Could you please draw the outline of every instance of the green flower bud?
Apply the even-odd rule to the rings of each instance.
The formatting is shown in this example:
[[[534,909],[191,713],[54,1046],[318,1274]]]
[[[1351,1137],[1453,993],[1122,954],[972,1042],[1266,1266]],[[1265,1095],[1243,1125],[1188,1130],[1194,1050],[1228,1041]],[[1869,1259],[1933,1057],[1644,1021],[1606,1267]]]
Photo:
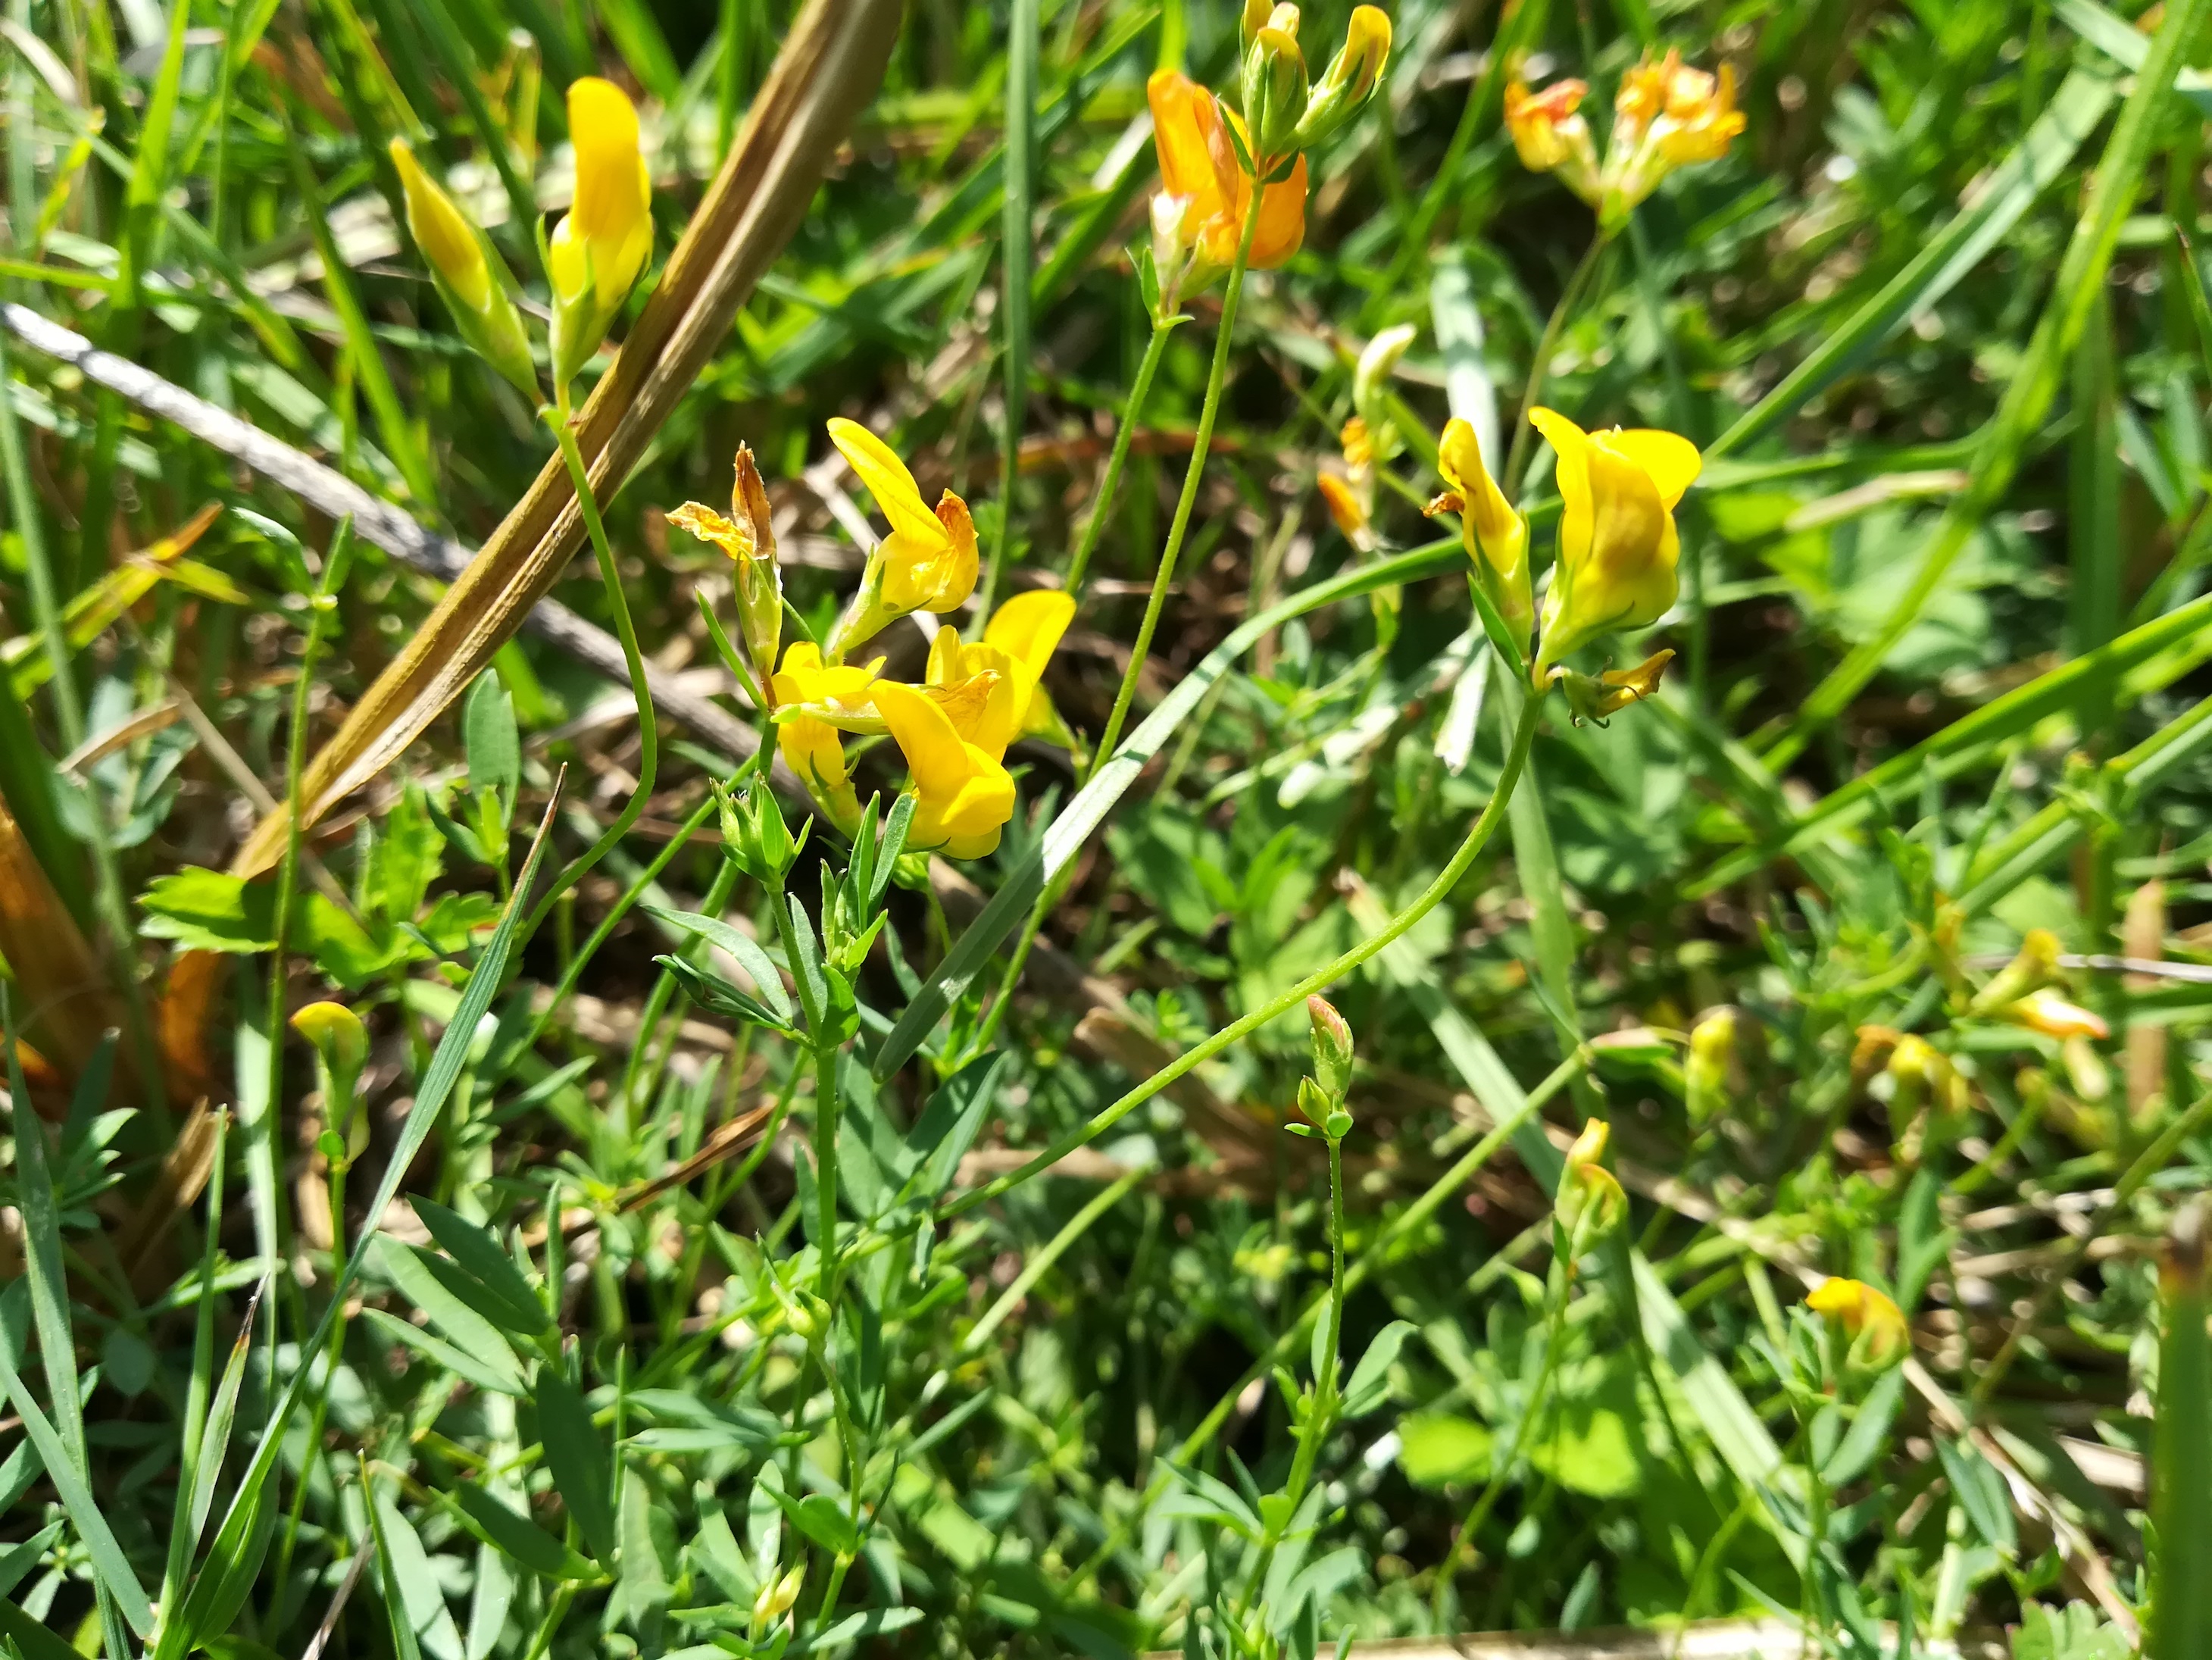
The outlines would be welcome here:
[[[1302,150],[1321,144],[1354,119],[1364,108],[1378,85],[1393,41],[1389,17],[1375,5],[1357,6],[1349,20],[1346,41],[1314,89],[1295,137],[1295,146]]]
[[[1348,1086],[1354,1057],[1353,1037],[1341,1014],[1327,1000],[1316,994],[1308,998],[1313,1077],[1325,1095],[1333,1100],[1341,1100]]]

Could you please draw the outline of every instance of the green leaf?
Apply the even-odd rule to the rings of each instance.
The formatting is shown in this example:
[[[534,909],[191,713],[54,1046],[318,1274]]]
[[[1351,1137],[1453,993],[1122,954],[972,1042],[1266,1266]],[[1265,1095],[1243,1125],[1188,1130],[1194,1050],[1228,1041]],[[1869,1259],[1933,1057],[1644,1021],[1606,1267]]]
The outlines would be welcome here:
[[[412,1202],[415,1213],[460,1272],[467,1275],[474,1293],[471,1306],[509,1331],[532,1336],[551,1329],[551,1321],[542,1301],[514,1262],[487,1231],[443,1206],[419,1195]]]
[[[524,1568],[544,1578],[577,1583],[593,1582],[604,1577],[597,1566],[479,1484],[463,1482],[450,1490],[434,1486],[429,1491],[459,1524],[482,1542],[500,1551]]]
[[[857,1553],[860,1538],[844,1507],[826,1493],[813,1493],[796,1500],[780,1488],[770,1489],[775,1500],[796,1529],[817,1545],[836,1555],[850,1557]]]
[[[556,1368],[548,1365],[539,1369],[535,1397],[543,1456],[562,1499],[594,1558],[611,1568],[616,1559],[617,1535],[611,1486],[611,1455],[575,1386]]]
[[[717,918],[645,903],[638,909],[674,927],[708,940],[733,958],[754,982],[755,995],[783,1025],[789,1025],[794,1011],[778,968],[764,947],[750,935]]]
[[[381,1242],[380,1261],[392,1283],[453,1342],[466,1353],[479,1375],[497,1378],[500,1391],[521,1397],[526,1392],[521,1368],[497,1322],[471,1305],[464,1291],[472,1283],[464,1275],[452,1271],[438,1272],[444,1265],[414,1246],[387,1239]]]
[[[1346,1418],[1357,1418],[1383,1404],[1389,1395],[1389,1373],[1407,1339],[1414,1335],[1417,1328],[1404,1320],[1392,1320],[1379,1331],[1353,1369],[1344,1391],[1342,1410]]]
[[[2212,1652],[2212,1339],[2208,1339],[2203,1201],[2178,1219],[2161,1285],[2165,1329],[2160,1354],[2152,1499],[2158,1548],[2152,1562],[2153,1615],[2148,1654],[2160,1660]]]
[[[495,1364],[486,1363],[475,1351],[461,1347],[381,1309],[365,1308],[360,1316],[389,1341],[405,1347],[482,1389],[520,1397],[525,1392],[506,1370]]]
[[[1400,1449],[1397,1461],[1409,1481],[1420,1487],[1433,1488],[1468,1485],[1488,1479],[1492,1467],[1493,1436],[1485,1425],[1448,1412],[1411,1415],[1399,1423]]]
[[[252,955],[275,949],[275,889],[269,882],[254,883],[225,872],[192,868],[155,878],[138,902],[146,916],[139,929],[143,937],[174,940],[181,949]],[[413,948],[408,943],[380,948],[361,926],[321,893],[310,891],[296,897],[290,940],[340,983],[355,988],[386,970]]]
[[[497,672],[489,669],[480,673],[464,705],[463,722],[469,780],[472,791],[496,791],[504,810],[511,810],[520,782],[520,742],[512,699]]]

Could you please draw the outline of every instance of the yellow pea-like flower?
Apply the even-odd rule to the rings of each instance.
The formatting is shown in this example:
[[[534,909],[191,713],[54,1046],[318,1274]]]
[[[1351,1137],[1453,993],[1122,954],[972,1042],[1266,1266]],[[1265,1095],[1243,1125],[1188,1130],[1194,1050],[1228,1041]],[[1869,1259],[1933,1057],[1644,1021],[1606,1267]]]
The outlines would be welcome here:
[[[779,714],[777,731],[780,757],[802,779],[817,804],[848,836],[857,830],[862,812],[842,755],[841,729],[883,730],[874,701],[881,659],[866,667],[824,664],[818,646],[801,640],[786,648],[781,669],[774,677],[772,692]]]
[[[394,137],[387,149],[402,183],[408,227],[459,329],[471,348],[504,377],[534,398],[538,385],[526,332],[508,290],[504,270],[494,270],[495,258],[478,227],[423,168],[404,138]]]
[[[1672,50],[1660,61],[1645,58],[1624,76],[1615,98],[1616,117],[1595,198],[1602,223],[1615,227],[1676,167],[1718,161],[1745,127],[1745,117],[1735,108],[1734,70],[1724,63],[1717,75],[1684,64]]]
[[[1042,672],[1074,615],[1074,599],[1060,590],[1040,589],[1016,595],[997,609],[981,642],[966,643],[951,625],[940,628],[932,645],[926,678],[962,738],[998,760],[1018,736],[1036,736],[1072,747],[1072,741],[1041,684]],[[981,695],[954,696],[988,676],[990,681]]]
[[[1237,162],[1226,123],[1235,123],[1240,137],[1245,133],[1242,121],[1231,112],[1225,118],[1213,95],[1176,70],[1163,70],[1153,73],[1146,86],[1164,194],[1189,201],[1181,231],[1207,270],[1226,270],[1232,263],[1251,200],[1252,182]],[[1286,178],[1261,187],[1258,221],[1247,264],[1254,270],[1273,269],[1286,262],[1303,243],[1307,185],[1307,165],[1302,155]]]
[[[1883,1370],[1904,1359],[1911,1350],[1910,1329],[1896,1302],[1877,1289],[1856,1280],[1832,1277],[1811,1291],[1805,1298],[1807,1307],[1834,1322],[1850,1341],[1852,1359],[1870,1370]]]
[[[609,81],[586,76],[571,83],[568,94],[568,121],[575,153],[575,187],[571,210],[555,228],[549,243],[548,263],[554,299],[552,336],[556,380],[563,387],[599,346],[640,275],[651,251],[650,179],[641,149],[638,114],[627,95]]]
[[[1439,471],[1461,503],[1463,541],[1483,591],[1512,630],[1518,648],[1525,654],[1534,615],[1528,563],[1528,528],[1525,517],[1512,508],[1486,469],[1474,430],[1467,421],[1455,417],[1448,423],[1439,447]]]
[[[1530,417],[1557,453],[1556,477],[1563,503],[1558,562],[1543,607],[1541,637],[1533,674],[1536,684],[1547,684],[1551,667],[1576,648],[1609,631],[1646,626],[1664,615],[1678,594],[1679,540],[1672,511],[1703,465],[1696,446],[1679,435],[1659,431],[1613,429],[1589,434],[1554,410],[1539,408]]]
[[[1017,800],[1014,782],[998,760],[975,744],[963,739],[939,702],[920,690],[892,681],[877,686],[874,700],[888,729],[908,761],[917,802],[907,845],[916,849],[942,849],[953,858],[979,858],[994,851]]]
[[[687,502],[668,514],[668,524],[719,546],[732,562],[741,631],[757,675],[772,699],[776,654],[780,642],[783,599],[769,501],[749,445],[739,445],[735,457],[732,514],[728,518],[700,503]]]
[[[1517,80],[1509,83],[1504,96],[1504,115],[1508,131],[1522,166],[1533,173],[1556,173],[1578,197],[1595,206],[1601,194],[1597,157],[1587,120],[1577,112],[1589,88],[1580,79],[1559,80],[1535,94]]]
[[[977,540],[965,500],[947,489],[934,510],[927,504],[909,470],[885,442],[859,423],[839,417],[828,422],[828,434],[891,526],[891,532],[872,555],[860,589],[831,636],[830,654],[835,659],[871,636],[890,621],[919,610],[941,613],[964,605],[973,591],[978,573]]]

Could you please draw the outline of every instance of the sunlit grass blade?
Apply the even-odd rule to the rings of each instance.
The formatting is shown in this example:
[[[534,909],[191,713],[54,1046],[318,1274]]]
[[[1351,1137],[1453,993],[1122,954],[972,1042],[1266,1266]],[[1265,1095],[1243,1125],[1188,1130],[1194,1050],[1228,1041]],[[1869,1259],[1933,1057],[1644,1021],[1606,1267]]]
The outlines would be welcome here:
[[[2072,71],[2020,145],[1975,187],[1974,199],[1922,247],[1913,259],[1706,449],[1709,459],[1728,455],[1753,444],[1866,360],[1913,315],[1932,307],[1960,283],[1998,245],[2064,170],[2107,112],[2116,94],[2112,79],[2088,69]]]
[[[1884,659],[1910,629],[1986,516],[2005,497],[2029,440],[2043,423],[2110,266],[2123,225],[2138,195],[2146,161],[2161,131],[2161,116],[2185,47],[2195,39],[2206,0],[2182,0],[2167,9],[2099,164],[2087,203],[2078,220],[2036,331],[1978,448],[1969,489],[1943,516],[1928,540],[1911,582],[1873,635],[1862,642],[1808,696],[1796,722],[1768,757],[1771,763],[1800,751],[1814,731],[1837,716],[1878,672]]]
[[[2202,1200],[2185,1204],[2175,1220],[2160,1280],[2165,1323],[2154,1433],[2153,1506],[2157,1544],[2152,1560],[2151,1636],[2145,1652],[2154,1660],[2178,1660],[2212,1653],[2212,1340],[2208,1340],[2205,1212]]]

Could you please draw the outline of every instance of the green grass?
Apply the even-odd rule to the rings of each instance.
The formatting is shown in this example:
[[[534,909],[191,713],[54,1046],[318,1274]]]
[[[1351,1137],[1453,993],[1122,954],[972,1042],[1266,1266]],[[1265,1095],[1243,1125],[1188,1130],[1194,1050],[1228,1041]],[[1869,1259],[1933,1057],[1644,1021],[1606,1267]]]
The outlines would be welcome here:
[[[2212,290],[2206,287],[2212,3],[1669,4],[1402,6],[1376,101],[1311,149],[1303,246],[1161,295],[1146,77],[1173,67],[1239,102],[1239,9],[1220,3],[550,0],[7,0],[0,40],[1,295],[298,453],[277,483],[179,398],[1,323],[0,957],[11,1122],[0,1164],[0,1640],[21,1654],[538,1660],[591,1655],[1315,1656],[1386,1637],[1516,1630],[1605,1652],[1604,1627],[1783,1622],[1827,1655],[2195,1656],[2205,1639],[2207,1379],[2200,1191],[2212,1180]],[[721,508],[741,442],[766,475],[790,641],[829,639],[884,520],[823,432],[856,418],[975,516],[981,596],[1067,586],[1079,605],[1041,683],[1078,747],[1014,744],[1015,813],[988,855],[934,859],[894,739],[844,737],[863,815],[848,835],[763,755],[730,561],[665,521],[688,499]],[[1572,654],[1584,673],[1675,653],[1659,694],[1585,726],[1514,672],[1523,649],[1434,499],[1446,421],[1470,421],[1528,516],[1540,601],[1564,517],[1550,450],[1512,430],[1520,407],[1689,437],[1705,465],[1679,510],[1680,593],[1657,623]],[[568,555],[542,539],[623,414],[604,398],[573,443],[471,352],[405,227],[386,142],[402,136],[486,228],[542,350],[549,232],[574,188],[565,91],[590,72],[638,100],[651,154],[654,253],[610,337],[657,343],[611,373],[642,400]],[[1514,150],[1507,83],[1578,76],[1601,151],[1624,76],[1664,51],[1735,71],[1747,131],[1607,222]],[[524,573],[424,639],[435,696],[379,683],[436,605],[431,533]],[[357,707],[422,734],[352,796],[322,801],[317,759]],[[285,1019],[320,998],[355,1009],[371,1040],[354,1101]],[[1911,1333],[1902,1365],[1883,1334],[1802,1306],[1828,1275],[1893,1298]],[[599,670],[520,620],[533,559],[588,629]],[[1626,1215],[1598,1224],[1569,1145],[1597,1117]],[[860,654],[920,682],[926,643],[902,619]],[[1352,11],[1332,0],[1297,26],[1318,78]],[[1380,384],[1355,376],[1367,342],[1403,323],[1414,343]],[[1310,1045],[1309,991],[1342,1012],[1356,1059]],[[1366,522],[1347,537],[1316,483],[1348,477]],[[228,873],[270,802],[268,818],[266,875]],[[219,505],[187,556],[155,544]],[[769,126],[815,123],[778,163]]]

